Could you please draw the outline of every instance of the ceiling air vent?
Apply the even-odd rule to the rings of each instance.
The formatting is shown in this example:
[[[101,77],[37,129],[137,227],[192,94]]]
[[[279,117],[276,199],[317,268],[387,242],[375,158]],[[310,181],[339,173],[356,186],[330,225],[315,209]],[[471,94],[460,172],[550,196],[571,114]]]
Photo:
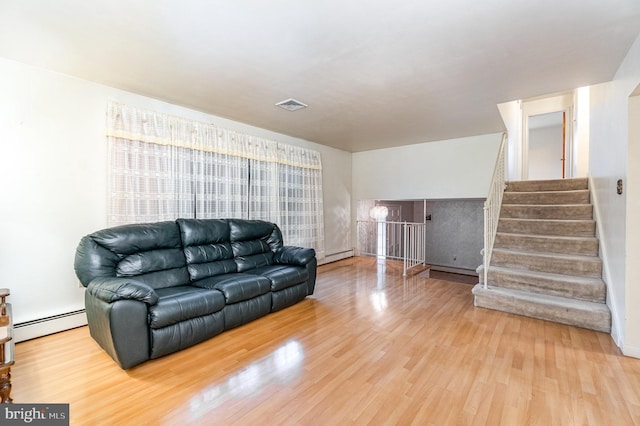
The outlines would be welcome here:
[[[289,111],[294,111],[308,107],[309,106],[297,100],[291,98],[286,100],[276,103],[276,106],[278,106]]]

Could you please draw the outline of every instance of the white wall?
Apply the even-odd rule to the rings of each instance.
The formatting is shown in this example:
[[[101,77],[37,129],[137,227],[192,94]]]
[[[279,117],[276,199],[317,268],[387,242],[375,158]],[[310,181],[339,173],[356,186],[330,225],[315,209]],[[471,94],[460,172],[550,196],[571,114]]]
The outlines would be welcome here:
[[[608,285],[609,297],[608,301],[614,314],[612,336],[623,352],[627,352],[627,345],[640,348],[639,330],[640,324],[631,322],[625,307],[625,298],[637,294],[639,282],[627,282],[627,268],[636,274],[639,263],[637,258],[626,258],[625,247],[628,239],[636,242],[640,235],[627,233],[627,221],[637,221],[637,216],[627,217],[627,201],[636,200],[640,192],[637,181],[627,181],[628,166],[638,167],[638,158],[629,158],[629,97],[640,81],[640,36],[632,46],[614,78],[611,82],[590,86],[590,173],[592,177],[594,197],[594,205],[600,227],[604,233],[600,237],[601,249],[604,255],[605,278]],[[616,182],[619,178],[624,180],[626,189],[622,196],[616,193]],[[636,155],[633,149],[630,154]]]
[[[573,164],[575,164],[575,177],[586,177],[589,173],[589,158],[590,124],[590,86],[578,88],[574,93],[574,132]]]
[[[323,163],[325,242],[327,254],[351,249],[351,153],[342,151],[180,107],[156,100],[0,58],[0,141],[2,152],[0,159],[0,234],[2,238],[0,257],[1,286],[10,288],[15,324],[84,309],[83,293],[73,272],[73,261],[77,244],[82,236],[106,226],[106,195],[107,156],[105,134],[106,103],[110,99],[166,113],[216,124],[220,126],[320,151]]]
[[[359,219],[368,219],[368,205],[372,205],[371,200],[437,200],[482,199],[487,197],[503,133],[493,134],[441,141],[354,153],[353,157],[353,182],[354,222]],[[467,264],[453,266],[474,269],[481,263],[471,256]],[[482,225],[477,231],[483,232]],[[481,252],[478,248],[476,256]],[[359,215],[354,214],[359,210]]]
[[[353,211],[357,210],[355,203],[365,200],[393,200],[484,199],[487,195],[502,137],[501,133],[493,134],[368,151],[353,153]],[[357,220],[354,212],[353,222]],[[356,241],[355,234],[352,241]]]
[[[638,260],[640,259],[640,95],[630,98],[629,107],[629,136],[626,189],[627,205],[626,215],[627,219],[626,258],[626,295],[625,300],[626,322],[626,332],[624,348],[624,352],[628,355],[640,358],[640,268]]]
[[[528,179],[533,180],[556,179],[562,179],[562,164],[560,160],[562,153],[562,135],[563,131],[562,124],[558,125],[532,129],[529,129]]]
[[[523,114],[521,101],[517,100],[498,104],[498,108],[507,130],[507,134],[508,138],[506,144],[507,169],[506,176],[507,180],[522,180],[522,134]]]
[[[384,199],[388,200],[478,198],[486,198],[502,135],[498,133],[471,137],[353,153],[353,200]]]

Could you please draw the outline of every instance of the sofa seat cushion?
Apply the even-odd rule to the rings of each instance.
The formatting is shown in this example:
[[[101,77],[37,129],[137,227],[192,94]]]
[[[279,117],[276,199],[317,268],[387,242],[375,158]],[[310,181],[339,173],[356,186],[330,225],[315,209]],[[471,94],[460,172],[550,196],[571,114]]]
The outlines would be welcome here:
[[[211,277],[194,282],[193,285],[199,287],[209,289],[215,289],[221,291],[224,295],[227,305],[254,298],[270,292],[271,282],[268,278],[244,273],[230,273]]]
[[[252,269],[245,272],[248,274],[253,274],[267,277],[271,282],[271,291],[278,291],[304,282],[309,278],[309,274],[306,268],[297,266],[279,265],[270,265]]]
[[[164,327],[194,318],[214,313],[222,310],[225,305],[225,299],[222,293],[217,290],[206,289],[190,286],[180,286],[178,287],[165,288],[156,290],[159,297],[157,304],[149,307],[149,320],[151,329],[156,329]]]

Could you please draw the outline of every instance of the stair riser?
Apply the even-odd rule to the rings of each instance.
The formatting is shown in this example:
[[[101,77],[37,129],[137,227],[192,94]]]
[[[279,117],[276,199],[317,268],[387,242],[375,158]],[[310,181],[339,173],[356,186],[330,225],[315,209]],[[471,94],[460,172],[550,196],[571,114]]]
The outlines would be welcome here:
[[[524,291],[529,291],[541,294],[547,294],[555,296],[565,297],[602,303],[606,301],[606,290],[604,282],[594,283],[593,280],[587,279],[580,283],[556,279],[549,279],[519,275],[515,272],[509,271],[497,271],[490,268],[488,275],[488,281],[490,285],[505,288],[509,288]]]
[[[583,221],[555,221],[512,219],[500,219],[498,225],[498,232],[503,233],[524,234],[565,236],[574,237],[594,237],[596,227],[594,221],[585,220]]]
[[[550,236],[533,237],[528,235],[506,234],[497,233],[494,245],[495,248],[502,248],[511,249],[519,251],[555,253],[562,254],[572,254],[594,256],[598,256],[598,240],[594,238],[575,239],[563,239]]]
[[[535,192],[536,191],[557,191],[580,190],[588,189],[588,179],[584,178],[578,179],[570,179],[547,181],[521,181],[507,182],[507,191]]]
[[[546,205],[542,206],[526,205],[513,205],[507,204],[502,206],[500,213],[501,218],[539,219],[563,219],[580,220],[582,219],[591,220],[593,217],[591,204],[571,205]]]
[[[539,205],[566,204],[590,204],[590,197],[588,189],[583,191],[559,192],[505,192],[503,196],[503,205],[512,204],[535,204]]]
[[[540,303],[525,301],[514,297],[499,295],[489,291],[476,293],[474,290],[474,306],[497,310],[510,313],[580,327],[607,333],[610,332],[611,317],[608,312],[593,311],[561,308]]]
[[[598,258],[579,260],[570,260],[549,256],[545,256],[533,255],[525,253],[519,253],[498,251],[494,251],[492,255],[491,265],[523,270],[554,273],[568,275],[592,277],[602,277],[602,261]]]

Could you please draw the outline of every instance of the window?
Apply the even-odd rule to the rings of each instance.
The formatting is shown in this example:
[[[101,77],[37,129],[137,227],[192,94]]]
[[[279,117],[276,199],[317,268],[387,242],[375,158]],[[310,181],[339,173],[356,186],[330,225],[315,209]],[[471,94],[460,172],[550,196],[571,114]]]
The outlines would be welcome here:
[[[108,106],[107,136],[109,147],[109,225],[172,220],[181,217],[204,218],[243,218],[267,220],[279,224],[286,244],[315,248],[319,259],[324,257],[322,190],[322,171],[320,154],[316,151],[242,134],[208,124],[143,110],[111,102]]]

